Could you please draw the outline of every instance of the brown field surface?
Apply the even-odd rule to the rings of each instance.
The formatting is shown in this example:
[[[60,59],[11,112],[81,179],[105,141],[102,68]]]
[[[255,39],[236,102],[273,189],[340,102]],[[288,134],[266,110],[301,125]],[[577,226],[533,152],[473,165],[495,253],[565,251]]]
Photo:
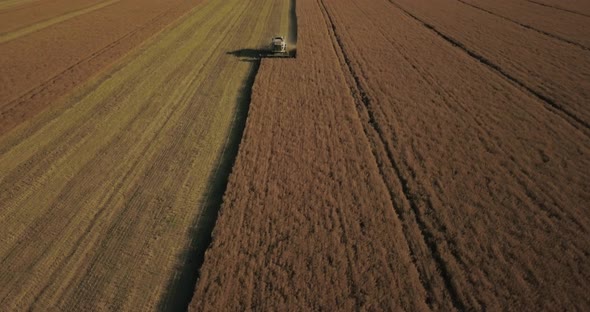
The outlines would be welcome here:
[[[297,0],[298,31],[297,60],[263,60],[254,84],[246,129],[192,302],[191,310],[428,310],[588,310],[590,303],[585,291],[590,287],[590,187],[589,92],[590,54],[583,48],[466,4],[474,1],[344,0],[340,1]],[[509,2],[476,1],[489,10],[499,10]],[[524,8],[509,18],[524,24],[529,13]],[[541,10],[543,21],[564,14],[559,10]],[[550,21],[574,34],[572,21]],[[534,27],[549,27],[550,22],[539,21]]]
[[[37,0],[5,8],[0,4],[0,134],[4,133],[43,110],[83,82],[100,72],[196,5],[200,0],[105,0],[99,1],[77,0],[70,1],[54,0]]]
[[[36,27],[38,29],[44,26],[49,26],[52,22],[60,19],[64,20],[79,14],[99,9],[103,6],[112,4],[117,1],[107,0],[39,0],[29,2],[21,0],[19,5],[8,5],[9,1],[5,4],[0,2],[0,15],[2,18],[0,21],[0,33],[2,33],[2,37],[6,37],[10,33],[16,33],[19,29],[23,34],[23,30],[27,28],[32,29]],[[7,40],[3,38],[2,41]]]
[[[256,49],[288,23],[288,3],[284,1],[204,1],[147,42],[58,101],[44,103],[48,107],[0,136],[0,310],[136,311],[180,309],[190,301],[177,294],[192,292],[192,286],[185,276],[193,257],[186,255],[194,241],[212,190],[210,182],[217,174],[220,158],[243,102],[241,91],[255,64],[241,60],[229,52],[247,48]],[[105,28],[123,12],[124,7],[108,15],[105,8],[96,11]],[[16,46],[4,49],[16,40],[3,45],[2,56],[10,54]],[[138,3],[127,2],[128,8],[142,10]],[[77,83],[70,72],[63,79]],[[21,66],[20,61],[11,60],[9,64]],[[147,1],[144,6],[165,2]],[[37,32],[25,37],[30,40]],[[61,24],[40,31],[45,32]]]
[[[511,22],[522,27],[535,31],[558,40],[578,46],[586,50],[590,50],[590,32],[582,25],[587,25],[590,21],[590,17],[573,14],[569,12],[556,10],[550,7],[540,6],[534,3],[522,1],[502,0],[495,1],[483,0],[457,0],[463,3],[487,13]]]
[[[564,11],[569,13],[583,16],[590,17],[590,2],[583,0],[524,0],[541,6],[545,6],[557,10]]]
[[[483,11],[456,0],[431,1],[425,0],[391,0],[392,4],[435,32],[489,66],[506,78],[526,89],[547,104],[547,108],[571,120],[572,124],[588,135],[590,126],[590,106],[586,105],[590,97],[590,50],[547,36],[532,29],[523,27],[503,18]],[[545,19],[549,19],[553,16],[548,11]],[[583,29],[585,23],[576,26]],[[590,34],[586,33],[585,38],[590,38]]]
[[[212,311],[401,311],[590,311],[590,178],[590,6],[583,0],[96,0],[0,0],[0,311]],[[265,49],[272,35],[287,35],[291,57],[268,58]]]

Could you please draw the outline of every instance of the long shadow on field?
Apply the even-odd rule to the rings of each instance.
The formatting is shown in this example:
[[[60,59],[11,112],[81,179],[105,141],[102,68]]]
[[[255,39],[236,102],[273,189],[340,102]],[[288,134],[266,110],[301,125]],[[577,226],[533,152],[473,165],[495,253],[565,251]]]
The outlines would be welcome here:
[[[297,23],[296,4],[296,0],[290,0],[289,21],[289,28],[288,37],[287,39],[290,46],[291,52],[292,57],[296,57],[297,36]]]
[[[236,112],[229,135],[225,143],[224,149],[218,160],[216,167],[208,182],[209,187],[204,199],[201,213],[194,221],[190,234],[190,247],[181,255],[179,273],[168,283],[165,294],[158,306],[158,311],[187,311],[193,295],[200,273],[200,269],[204,261],[205,252],[212,240],[212,232],[216,222],[231,171],[236,158],[245,127],[251,99],[252,87],[260,65],[260,58],[253,58],[246,61],[253,63],[242,85],[236,105]]]
[[[272,53],[267,50],[263,49],[242,49],[231,51],[226,53],[239,58],[241,61],[250,62],[259,62],[263,58],[296,58],[296,49],[292,48],[289,48],[287,54],[278,54]]]
[[[227,52],[227,54],[235,56],[242,61],[252,63],[251,67],[242,85],[236,105],[236,112],[230,133],[225,143],[224,149],[208,182],[209,187],[204,198],[201,214],[193,221],[193,226],[190,231],[190,246],[179,258],[178,272],[168,283],[165,294],[158,304],[158,311],[186,311],[192,299],[196,285],[200,275],[200,270],[204,261],[205,253],[212,241],[212,232],[216,223],[219,211],[223,202],[223,196],[226,190],[228,181],[237,155],[245,127],[250,104],[253,84],[263,58],[296,58],[297,29],[296,0],[290,0],[288,47],[289,52],[285,55],[270,54],[268,50],[262,49],[243,49]]]

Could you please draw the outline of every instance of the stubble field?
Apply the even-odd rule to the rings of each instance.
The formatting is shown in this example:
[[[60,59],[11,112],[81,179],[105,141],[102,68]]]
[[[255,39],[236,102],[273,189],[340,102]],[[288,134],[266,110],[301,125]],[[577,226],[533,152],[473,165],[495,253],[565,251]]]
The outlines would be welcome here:
[[[517,0],[356,0],[144,1],[126,0],[22,1],[0,0],[0,80],[0,286],[0,305],[11,310],[184,310],[202,311],[281,310],[404,310],[415,311],[516,310],[589,310],[586,291],[590,286],[590,179],[590,31],[590,8],[585,1]],[[271,35],[288,34],[292,58],[260,58]]]

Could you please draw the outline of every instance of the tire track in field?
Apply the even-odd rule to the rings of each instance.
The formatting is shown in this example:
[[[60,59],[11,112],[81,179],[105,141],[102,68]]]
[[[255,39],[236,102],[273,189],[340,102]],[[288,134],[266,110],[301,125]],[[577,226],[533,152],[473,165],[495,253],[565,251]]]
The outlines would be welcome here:
[[[483,64],[497,74],[515,85],[544,104],[543,106],[549,111],[560,117],[575,128],[581,130],[586,136],[590,137],[590,124],[551,98],[534,89],[518,79],[484,56],[469,48],[461,42],[447,34],[444,33],[435,27],[404,8],[393,0],[387,0],[394,6],[447,42]]]
[[[64,14],[60,16],[36,23],[17,30],[2,34],[0,34],[0,44],[7,42],[54,25],[68,20],[76,17],[107,7],[122,0],[107,0],[107,1],[82,9]]]
[[[502,304],[501,298],[507,298],[508,307],[515,302],[529,306],[536,301],[528,294],[546,293],[542,297],[551,298],[561,287],[541,286],[534,280],[543,281],[550,273],[544,274],[545,269],[535,271],[535,267],[541,267],[555,259],[551,251],[552,244],[538,244],[528,257],[519,253],[528,247],[514,247],[515,252],[507,248],[497,253],[498,257],[486,258],[488,245],[495,245],[494,239],[516,246],[523,240],[513,233],[535,231],[540,227],[552,232],[565,232],[553,236],[552,241],[572,242],[578,248],[588,250],[583,239],[565,239],[572,232],[578,236],[587,233],[587,220],[583,219],[584,201],[568,200],[560,196],[561,190],[546,180],[562,181],[569,176],[572,184],[565,192],[570,192],[572,198],[583,198],[587,183],[578,183],[584,173],[563,173],[557,166],[546,168],[532,165],[535,149],[529,147],[540,142],[541,149],[559,142],[575,142],[573,148],[563,146],[549,157],[554,161],[562,155],[566,160],[587,152],[586,140],[580,133],[540,107],[537,100],[519,91],[511,84],[436,36],[386,1],[376,1],[374,7],[366,6],[359,1],[342,1],[337,5],[326,1],[347,52],[373,105],[372,109],[401,168],[401,173],[409,180],[409,188],[427,224],[434,234],[451,271],[453,282],[467,308],[497,310]],[[557,273],[552,278],[571,294],[583,291],[577,273],[562,278]],[[465,235],[464,229],[475,223],[469,216],[488,214],[482,218],[490,229]],[[534,219],[540,218],[547,226],[528,225],[529,221],[522,217],[520,206]],[[552,272],[584,269],[586,265],[554,265]],[[506,196],[516,198],[515,209],[506,208]],[[470,168],[466,177],[454,170],[465,164]],[[487,180],[481,187],[473,188],[485,175]],[[503,233],[505,223],[517,230]],[[535,129],[544,134],[533,140]],[[516,287],[512,284],[520,278],[525,281]],[[498,161],[493,158],[499,155],[507,161]],[[569,140],[570,134],[583,141]],[[535,233],[532,241],[544,235]],[[478,251],[473,254],[465,251],[472,248]],[[524,105],[514,107],[510,104],[519,102]],[[561,304],[568,305],[568,295]],[[516,261],[511,256],[515,254],[521,258]],[[397,23],[388,23],[388,16]],[[569,300],[576,298],[577,294],[569,296]],[[580,219],[577,224],[570,217]],[[486,289],[480,285],[492,285]],[[496,287],[504,283],[507,287]],[[503,283],[501,276],[507,276]]]
[[[397,178],[402,188],[404,200],[412,209],[414,218],[410,220],[406,217],[410,216],[400,209],[393,201],[396,195],[384,173],[383,167],[379,164],[380,175],[389,192],[391,205],[402,222],[404,226],[404,234],[412,255],[413,264],[421,275],[425,274],[416,262],[416,253],[415,246],[410,238],[406,228],[415,224],[418,228],[421,235],[421,239],[430,251],[430,256],[435,262],[450,298],[455,309],[461,311],[465,310],[465,305],[460,299],[459,295],[452,282],[448,267],[445,261],[439,253],[435,238],[422,218],[417,205],[412,199],[412,193],[409,189],[408,182],[401,173],[400,166],[396,160],[388,144],[383,131],[377,121],[371,108],[372,104],[367,92],[363,87],[359,77],[354,68],[351,60],[343,46],[336,27],[329,12],[326,8],[323,0],[318,0],[326,17],[326,22],[331,30],[335,42],[334,47],[342,57],[342,60],[345,66],[344,70],[348,72],[353,79],[354,84],[350,86],[354,99],[361,102],[363,111],[368,115],[368,119],[363,125],[365,129],[369,129],[373,132],[377,134],[377,143],[383,147],[386,153],[386,160],[394,170]],[[426,283],[423,277],[419,279],[425,289],[432,291],[432,287]],[[432,308],[431,298],[428,298],[426,303]],[[373,141],[370,134],[366,133],[368,141]],[[376,160],[381,158],[373,152]],[[360,111],[358,115],[363,115]]]
[[[522,23],[518,21],[502,15],[481,7],[463,0],[457,0],[457,1],[473,8],[508,21],[512,23],[527,29],[537,32],[541,34],[549,37],[578,47],[589,52],[590,48],[583,45],[579,43],[558,35],[553,34],[549,32],[545,31],[529,25]]]
[[[323,0],[318,0],[317,3],[331,38],[333,51],[337,54],[342,67],[342,70],[345,74],[350,93],[355,102],[355,106],[362,105],[366,107],[369,103],[366,94],[360,85],[358,78],[352,70],[349,59],[344,50],[332,19],[327,10]],[[351,291],[355,296],[356,309],[360,309],[361,305],[359,287],[357,286],[358,282],[358,278],[355,279],[353,274],[354,270],[353,266],[354,260],[349,253],[347,254],[348,276],[348,282],[351,288]],[[388,202],[394,210],[401,222],[404,222],[392,199],[393,197],[385,178],[381,166],[377,165],[379,169],[379,175],[385,186],[386,184],[389,195]],[[367,132],[367,126],[374,126],[375,121],[370,113],[368,125],[360,115],[358,111],[360,121],[362,121],[364,134],[368,142],[372,142],[370,136]],[[346,232],[345,223],[342,216],[339,214],[339,222],[343,232],[344,243],[348,244],[350,240]],[[409,248],[410,255],[412,260],[412,264],[421,275],[420,271],[416,265],[413,250]],[[379,164],[377,155],[371,150],[375,163]],[[404,229],[404,238],[409,246],[409,241]],[[422,277],[420,280],[424,289],[429,289],[423,283]],[[349,76],[354,80],[350,81]],[[373,131],[377,130],[373,127]]]
[[[566,12],[586,17],[590,17],[590,15],[572,10],[560,7],[547,4],[539,2],[532,0],[525,0],[527,1],[534,4],[550,8],[557,10]]]

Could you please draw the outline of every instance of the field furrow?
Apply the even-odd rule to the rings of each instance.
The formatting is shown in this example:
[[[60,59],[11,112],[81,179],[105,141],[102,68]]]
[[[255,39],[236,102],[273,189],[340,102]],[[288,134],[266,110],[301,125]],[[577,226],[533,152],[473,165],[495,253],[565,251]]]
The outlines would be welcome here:
[[[587,1],[581,0],[523,0],[540,6],[544,6],[555,10],[562,11],[581,16],[590,17],[590,5]]]
[[[590,23],[590,18],[576,15],[565,12],[557,12],[550,8],[536,5],[529,2],[520,2],[503,0],[491,2],[487,0],[456,0],[483,11],[510,21],[522,27],[533,30],[545,35],[582,48],[586,50],[590,50],[590,32],[585,29],[584,25]]]
[[[427,0],[417,1],[391,0],[391,4],[406,12],[445,39],[463,49],[474,58],[496,70],[498,74],[529,91],[532,96],[536,97],[546,104],[548,109],[556,111],[586,134],[590,134],[590,111],[585,103],[590,99],[590,63],[590,51],[544,35],[533,30],[524,28],[500,17],[494,16],[455,0],[447,0],[433,4]]]
[[[588,270],[579,260],[590,247],[583,237],[590,225],[585,213],[589,186],[584,177],[590,146],[586,137],[560,118],[542,108],[543,104],[526,94],[462,51],[385,1],[376,1],[370,6],[364,6],[361,1],[350,0],[327,6],[335,21],[336,32],[367,99],[367,108],[390,154],[386,159],[391,162],[403,187],[401,196],[408,198],[410,210],[399,213],[409,217],[406,222],[416,222],[421,233],[417,236],[408,235],[412,247],[421,245],[411,240],[424,240],[429,247],[454,305],[458,310],[487,308],[500,309],[535,306],[550,310],[575,304],[582,309],[590,303],[581,299]],[[450,300],[433,294],[433,308],[447,310],[443,305]],[[565,237],[567,243],[557,250],[553,243]],[[394,16],[397,22],[393,24],[387,22],[387,16]],[[359,27],[347,28],[350,23]],[[503,285],[501,290],[493,285]]]
[[[335,49],[331,45],[332,39],[318,1],[297,1],[298,41],[297,58],[289,60],[263,59],[252,92],[252,100],[246,128],[213,237],[212,247],[208,250],[191,306],[193,310],[245,309],[312,310],[330,309],[351,310],[359,307],[388,310],[395,309],[421,310],[427,307],[425,292],[407,246],[401,224],[381,175],[355,106],[355,100]]]
[[[279,29],[278,21],[288,12],[273,1],[207,1],[137,51],[60,103],[32,118],[28,123],[6,134],[0,141],[0,181],[2,192],[2,207],[0,216],[1,260],[0,281],[14,286],[0,289],[0,303],[9,310],[42,310],[46,307],[77,310],[150,310],[175,306],[177,297],[168,295],[184,272],[184,253],[193,239],[191,229],[198,221],[208,188],[236,114],[243,82],[254,65],[228,53],[246,47],[257,48]],[[249,29],[249,34],[238,34],[240,29]]]

